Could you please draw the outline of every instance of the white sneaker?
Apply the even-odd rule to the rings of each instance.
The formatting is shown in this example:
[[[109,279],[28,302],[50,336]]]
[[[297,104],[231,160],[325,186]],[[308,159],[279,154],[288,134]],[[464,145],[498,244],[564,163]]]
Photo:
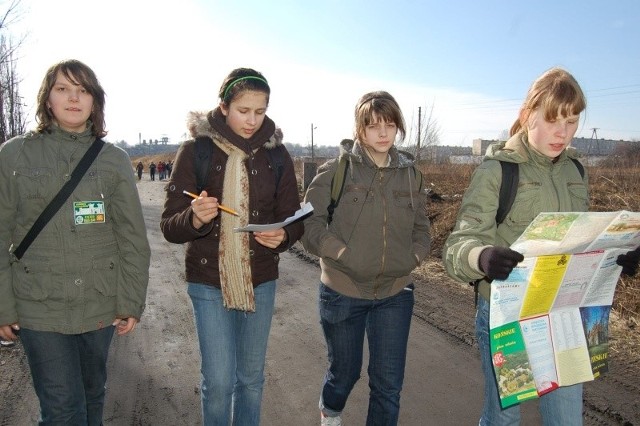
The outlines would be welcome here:
[[[329,417],[325,417],[321,412],[321,426],[342,426],[341,416]]]

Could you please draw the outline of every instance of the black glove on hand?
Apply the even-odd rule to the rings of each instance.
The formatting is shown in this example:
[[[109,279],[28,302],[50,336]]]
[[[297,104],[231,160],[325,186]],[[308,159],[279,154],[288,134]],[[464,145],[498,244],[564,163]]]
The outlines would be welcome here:
[[[485,249],[481,252],[479,259],[479,264],[480,268],[488,278],[493,279],[503,280],[507,278],[515,266],[524,259],[523,255],[515,251],[505,247],[492,246]]]
[[[619,265],[623,268],[621,273],[630,277],[635,275],[638,269],[640,258],[640,246],[634,250],[618,256],[616,262]]]

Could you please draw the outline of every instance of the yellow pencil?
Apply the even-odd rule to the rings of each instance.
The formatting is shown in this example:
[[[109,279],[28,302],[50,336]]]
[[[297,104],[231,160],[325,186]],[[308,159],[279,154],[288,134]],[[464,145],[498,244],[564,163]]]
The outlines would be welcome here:
[[[232,209],[227,207],[220,204],[217,205],[219,209],[236,216],[240,216],[237,212]],[[201,198],[199,196],[199,195],[183,190],[183,193],[195,199]]]

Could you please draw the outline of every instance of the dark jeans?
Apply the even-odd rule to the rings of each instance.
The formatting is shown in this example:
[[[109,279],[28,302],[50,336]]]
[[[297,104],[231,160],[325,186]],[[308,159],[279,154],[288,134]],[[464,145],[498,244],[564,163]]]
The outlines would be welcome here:
[[[40,403],[40,425],[82,425],[97,426],[102,424],[106,377],[106,363],[110,343],[114,333],[114,327],[110,326],[100,330],[73,335],[21,329],[21,338],[30,367],[35,390]]]
[[[409,286],[396,295],[380,300],[370,300],[347,297],[321,284],[319,302],[321,324],[327,344],[329,363],[329,367],[325,375],[320,404],[321,409],[327,416],[338,416],[343,410],[349,395],[360,376],[363,358],[363,348],[365,331],[367,336],[369,352],[369,363],[368,370],[370,393],[367,421],[366,425],[396,425],[398,421],[400,394],[403,385],[408,339],[414,301],[413,284]]]

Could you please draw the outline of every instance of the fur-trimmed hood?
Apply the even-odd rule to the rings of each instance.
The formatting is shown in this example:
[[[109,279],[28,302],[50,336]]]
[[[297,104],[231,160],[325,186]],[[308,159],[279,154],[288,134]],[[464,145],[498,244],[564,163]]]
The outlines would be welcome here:
[[[187,114],[187,128],[191,137],[194,138],[204,136],[212,138],[224,138],[233,143],[236,139],[243,139],[239,136],[234,134],[228,126],[224,122],[224,117],[218,107],[212,111],[192,111]],[[261,127],[248,141],[253,149],[262,146],[267,149],[271,149],[282,144],[283,138],[283,132],[267,115]]]

